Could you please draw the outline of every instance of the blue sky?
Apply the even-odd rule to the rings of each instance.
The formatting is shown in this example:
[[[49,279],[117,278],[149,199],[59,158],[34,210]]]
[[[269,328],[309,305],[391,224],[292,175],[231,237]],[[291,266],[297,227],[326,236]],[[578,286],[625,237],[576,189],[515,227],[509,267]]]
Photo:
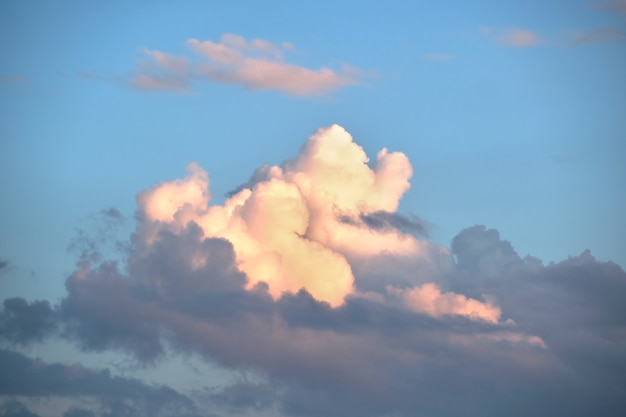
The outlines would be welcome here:
[[[429,242],[446,248],[463,229],[479,224],[498,231],[523,259],[528,254],[545,262],[560,262],[589,250],[596,260],[626,266],[626,76],[626,4],[622,1],[549,1],[331,2],[183,2],[7,1],[0,6],[0,179],[4,195],[0,220],[0,288],[4,297],[48,300],[53,307],[68,296],[66,279],[77,271],[76,254],[67,248],[81,229],[95,234],[103,211],[113,208],[125,219],[117,236],[128,241],[136,226],[137,194],[159,183],[185,177],[185,166],[193,161],[209,173],[212,204],[225,205],[225,195],[247,181],[256,169],[265,163],[277,166],[298,155],[304,142],[320,128],[340,124],[369,155],[371,168],[381,147],[404,154],[412,165],[411,189],[403,194],[397,214],[404,220],[416,214],[426,226]],[[228,63],[214,51],[226,47]],[[283,403],[284,415],[298,414]],[[346,254],[353,271],[360,267]],[[106,257],[111,249],[98,248]],[[47,353],[43,343],[36,352]],[[282,70],[276,82],[271,76]]]

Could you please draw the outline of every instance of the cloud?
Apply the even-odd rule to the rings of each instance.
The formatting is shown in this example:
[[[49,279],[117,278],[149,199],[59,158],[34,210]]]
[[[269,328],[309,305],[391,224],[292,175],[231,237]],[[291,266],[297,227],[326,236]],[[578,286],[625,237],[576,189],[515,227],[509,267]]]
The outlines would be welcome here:
[[[594,3],[593,6],[597,8],[605,10],[616,13],[626,14],[626,0],[612,0],[614,1],[609,1]]]
[[[56,363],[46,363],[39,359],[31,359],[17,352],[0,349],[0,367],[4,370],[0,375],[0,396],[7,398],[19,397],[25,401],[46,398],[90,398],[95,400],[95,408],[91,410],[74,406],[65,412],[64,416],[95,416],[122,415],[145,416],[198,416],[196,408],[192,400],[165,386],[157,386],[145,384],[137,380],[111,375],[108,369],[102,370],[93,370],[78,364],[67,365]],[[36,416],[22,402],[10,400],[3,404],[5,415],[13,415]]]
[[[534,32],[526,29],[512,29],[499,36],[498,41],[502,44],[507,46],[520,47],[525,47],[534,46],[538,45],[541,41],[540,36]]]
[[[0,312],[0,339],[3,339],[13,344],[24,345],[36,341],[40,341],[56,330],[56,319],[54,316],[54,312],[47,301],[43,300],[30,303],[21,298],[4,299],[2,310]]]
[[[572,36],[571,45],[576,46],[593,43],[602,43],[614,41],[622,41],[626,40],[626,33],[620,29],[614,28],[601,28],[596,30],[587,32],[578,33]]]
[[[454,59],[455,59],[455,55],[439,53],[428,53],[423,55],[422,54],[422,59],[427,61],[436,62],[441,62],[450,61]]]
[[[160,51],[144,49],[144,53],[151,59],[139,66],[137,74],[132,78],[131,83],[135,88],[142,90],[160,90],[187,91],[193,82],[204,81],[241,85],[248,90],[275,90],[289,95],[302,96],[323,95],[343,87],[358,84],[364,73],[354,68],[346,66],[338,72],[325,67],[315,70],[288,63],[283,59],[286,53],[296,51],[292,44],[286,43],[277,45],[261,39],[248,40],[238,35],[226,34],[218,41],[190,39],[185,43],[200,61],[192,60],[185,57],[177,57]]]
[[[22,75],[18,74],[0,74],[0,81],[1,83],[14,84],[18,84],[27,81],[26,77]]]
[[[85,350],[126,352],[146,364],[156,364],[164,352],[194,353],[218,366],[256,377],[235,379],[203,390],[197,403],[221,415],[340,416],[484,415],[489,416],[617,415],[626,405],[626,306],[626,273],[616,264],[596,260],[589,251],[549,266],[532,257],[521,258],[497,231],[478,225],[459,232],[449,248],[422,239],[420,221],[397,212],[400,200],[409,189],[413,169],[406,155],[382,149],[373,162],[345,129],[336,125],[316,131],[295,156],[279,165],[261,167],[222,203],[212,203],[209,174],[196,164],[189,165],[186,178],[161,183],[139,193],[136,226],[130,245],[120,259],[109,259],[99,252],[104,244],[83,235],[78,237],[89,241],[66,282],[67,296],[52,311],[63,336]],[[115,378],[78,367],[57,366],[37,380],[28,379],[10,389],[54,395],[95,395],[91,381],[102,381],[102,391],[107,393]],[[121,380],[119,390],[157,395],[161,389]],[[60,377],[87,378],[84,387],[69,389]],[[35,362],[7,354],[19,371]],[[181,395],[165,389],[163,396],[178,404]],[[23,310],[32,311],[34,303],[20,302]]]
[[[149,223],[146,228],[146,242],[151,243],[160,226],[180,231],[191,222],[196,223],[207,237],[226,239],[232,243],[239,268],[247,275],[249,289],[260,282],[266,283],[273,297],[278,298],[285,291],[295,293],[303,287],[318,299],[335,306],[341,304],[345,296],[354,292],[354,277],[345,256],[377,254],[385,252],[418,253],[423,244],[405,231],[422,232],[421,226],[407,218],[394,215],[402,195],[409,187],[412,168],[405,155],[381,149],[373,169],[366,164],[369,160],[363,150],[342,127],[336,125],[326,129],[321,129],[304,144],[299,156],[279,166],[269,167],[256,174],[257,180],[234,194],[221,206],[211,206],[207,173],[194,163],[188,167],[189,173],[186,179],[163,183],[142,193],[139,198],[140,209]],[[198,266],[204,261],[198,257],[195,261]],[[345,221],[354,218],[360,222]]]
[[[484,36],[489,39],[493,40],[504,46],[517,47],[527,47],[536,46],[542,43],[543,40],[539,34],[529,29],[518,28],[514,28],[503,31],[501,30],[497,30],[491,27],[482,27],[478,30]]]
[[[0,407],[0,416],[7,417],[39,417],[38,415],[30,411],[24,404],[17,400],[6,400]]]
[[[394,295],[401,297],[404,303],[411,308],[417,311],[426,313],[435,317],[439,317],[445,315],[458,315],[483,320],[494,323],[498,323],[501,313],[500,309],[496,306],[488,302],[484,303],[474,299],[470,299],[463,295],[452,293],[442,293],[440,289],[433,283],[428,283],[419,287],[402,290],[392,287],[388,287],[388,292]]]

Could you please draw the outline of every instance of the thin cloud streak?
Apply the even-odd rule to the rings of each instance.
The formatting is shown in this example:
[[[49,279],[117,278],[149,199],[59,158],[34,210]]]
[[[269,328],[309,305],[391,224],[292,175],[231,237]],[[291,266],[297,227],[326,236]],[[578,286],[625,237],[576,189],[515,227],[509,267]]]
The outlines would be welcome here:
[[[541,37],[536,33],[532,31],[525,29],[512,29],[498,37],[498,41],[502,44],[507,46],[518,47],[529,47],[538,45],[541,41]]]
[[[616,28],[607,27],[587,32],[578,33],[572,36],[571,46],[578,46],[586,44],[614,42],[626,41],[626,32]]]
[[[594,3],[593,7],[611,12],[622,14],[626,14],[626,0],[612,0],[614,1],[609,1]]]

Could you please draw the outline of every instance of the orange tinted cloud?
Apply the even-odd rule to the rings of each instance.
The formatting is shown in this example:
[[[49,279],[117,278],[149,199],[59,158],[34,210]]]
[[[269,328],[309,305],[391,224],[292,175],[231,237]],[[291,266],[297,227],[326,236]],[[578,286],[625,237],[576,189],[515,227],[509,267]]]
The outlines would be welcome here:
[[[419,287],[404,289],[400,289],[392,287],[388,287],[388,292],[393,295],[399,296],[405,305],[416,311],[428,314],[435,317],[447,315],[458,315],[467,317],[471,319],[482,320],[493,323],[497,323],[501,315],[501,310],[496,306],[489,302],[483,302],[452,292],[442,293],[438,286],[433,283],[427,283]]]
[[[146,242],[151,245],[160,227],[180,232],[189,222],[194,222],[202,228],[206,237],[225,238],[233,244],[239,268],[249,277],[249,288],[263,281],[269,286],[270,294],[278,299],[284,291],[293,293],[304,287],[316,298],[336,306],[342,304],[345,296],[354,292],[354,277],[346,256],[391,253],[418,255],[424,244],[411,235],[393,228],[373,229],[360,224],[347,223],[341,220],[342,215],[356,218],[369,213],[396,212],[401,196],[410,188],[409,179],[412,175],[412,166],[404,154],[383,149],[377,155],[377,161],[373,169],[368,165],[369,159],[363,150],[341,126],[333,126],[319,130],[306,142],[298,156],[281,166],[264,167],[262,179],[240,190],[220,205],[210,205],[209,181],[208,174],[196,164],[189,164],[187,178],[163,183],[140,194],[138,200],[140,209],[152,225],[142,234]],[[194,259],[194,264],[203,265],[202,259]]]

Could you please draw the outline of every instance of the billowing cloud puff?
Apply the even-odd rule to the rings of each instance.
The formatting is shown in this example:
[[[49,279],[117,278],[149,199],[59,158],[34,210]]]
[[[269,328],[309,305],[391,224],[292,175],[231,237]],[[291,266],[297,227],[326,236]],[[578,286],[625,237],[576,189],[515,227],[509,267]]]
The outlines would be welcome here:
[[[482,320],[494,323],[497,323],[501,314],[500,309],[488,302],[484,303],[474,299],[469,299],[465,296],[461,294],[449,293],[442,293],[438,287],[433,283],[428,283],[419,287],[403,290],[391,287],[387,287],[390,293],[401,297],[404,303],[411,308],[417,311],[426,313],[436,317],[444,315],[459,315]]]
[[[195,164],[190,164],[186,179],[163,183],[139,195],[139,207],[149,224],[144,235],[147,245],[153,242],[156,231],[163,227],[177,231],[183,230],[191,221],[200,226],[206,237],[226,239],[233,244],[238,266],[248,276],[250,289],[262,281],[268,285],[270,294],[278,299],[284,291],[294,293],[303,288],[316,298],[336,306],[342,304],[345,297],[355,291],[352,271],[345,255],[367,256],[390,253],[418,256],[425,243],[395,227],[369,227],[372,222],[396,211],[402,195],[409,189],[413,168],[404,154],[381,149],[373,169],[368,165],[369,159],[363,150],[342,127],[336,125],[317,131],[305,144],[297,157],[279,166],[266,167],[248,186],[235,193],[222,205],[210,205],[208,174]],[[203,258],[194,258],[191,263],[197,267],[203,264]],[[360,220],[347,222],[346,217]]]
[[[186,90],[191,82],[199,80],[207,80],[215,82],[241,85],[250,90],[276,90],[290,95],[303,96],[321,95],[342,87],[357,84],[363,72],[346,66],[339,72],[326,68],[314,70],[284,62],[284,54],[295,50],[294,46],[286,42],[277,45],[261,39],[247,40],[239,35],[224,34],[219,41],[188,39],[187,46],[203,60],[199,62],[182,57],[176,57],[160,51],[144,49],[144,53],[152,59],[149,63],[143,63],[132,80],[132,86],[142,90]]]

